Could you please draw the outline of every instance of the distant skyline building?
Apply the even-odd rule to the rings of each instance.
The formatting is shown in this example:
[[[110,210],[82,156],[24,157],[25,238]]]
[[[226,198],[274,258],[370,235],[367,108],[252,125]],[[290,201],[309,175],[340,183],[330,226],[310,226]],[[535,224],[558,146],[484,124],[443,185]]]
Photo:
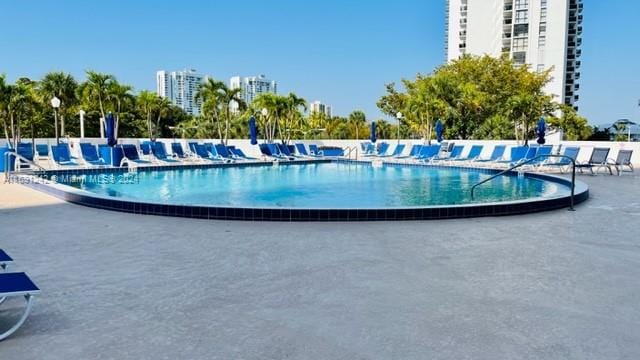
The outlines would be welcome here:
[[[277,85],[276,81],[267,79],[264,75],[260,75],[256,76],[247,77],[235,76],[231,78],[230,77],[229,86],[232,89],[241,88],[241,98],[249,105],[259,94],[266,93],[272,93],[277,94]]]
[[[447,0],[446,43],[445,47],[448,61],[456,60],[465,54],[482,55],[486,54],[497,58],[506,53],[518,64],[528,64],[533,71],[541,71],[552,68],[552,79],[545,89],[548,94],[554,95],[557,101],[574,106],[579,99],[578,95],[580,74],[579,70],[581,63],[579,59],[581,55],[583,8],[583,0]]]
[[[319,101],[315,101],[310,104],[309,110],[310,108],[310,113],[323,113],[327,118],[331,118],[332,116],[332,110],[331,106],[328,105]]]
[[[198,73],[193,69],[169,72],[163,70],[157,71],[156,75],[157,95],[163,98],[167,98],[175,105],[181,108],[187,113],[195,116],[200,115],[202,108],[202,102],[200,99],[196,100],[195,96],[200,85],[206,77]]]

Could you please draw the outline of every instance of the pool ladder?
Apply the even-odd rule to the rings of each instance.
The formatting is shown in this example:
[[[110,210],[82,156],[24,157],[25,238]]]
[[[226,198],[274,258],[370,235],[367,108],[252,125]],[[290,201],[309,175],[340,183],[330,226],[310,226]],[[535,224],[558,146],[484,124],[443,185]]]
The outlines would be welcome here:
[[[347,155],[347,159],[351,160],[351,156],[355,151],[355,155],[354,160],[358,160],[358,147],[357,145],[355,146],[349,146],[345,148]]]
[[[46,171],[45,168],[37,164],[33,161],[28,159],[21,155],[14,152],[6,152],[4,155],[4,162],[5,166],[4,173],[6,180],[11,172],[19,172],[22,167],[22,163],[26,163],[32,168],[36,168],[42,171]],[[10,170],[11,166],[10,167],[11,161],[14,161],[14,170],[12,171]]]
[[[569,208],[570,211],[574,211],[575,174],[576,162],[574,158],[568,156],[562,155],[540,155],[515,165],[488,178],[482,181],[477,183],[471,187],[471,196],[472,200],[475,200],[474,192],[477,187],[490,181],[500,176],[512,171],[525,165],[530,164],[538,160],[552,158],[557,158],[569,160],[571,161],[572,170],[571,185],[570,207]],[[518,176],[522,173],[519,171]]]

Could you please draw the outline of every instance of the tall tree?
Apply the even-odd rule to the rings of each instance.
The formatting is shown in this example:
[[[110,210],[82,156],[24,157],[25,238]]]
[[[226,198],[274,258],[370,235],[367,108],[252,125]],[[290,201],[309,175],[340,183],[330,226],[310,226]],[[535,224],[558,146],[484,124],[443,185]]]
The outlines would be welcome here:
[[[116,81],[114,76],[109,74],[99,73],[91,70],[87,70],[86,73],[87,78],[85,82],[80,85],[79,90],[84,102],[91,107],[98,107],[101,116],[100,129],[101,137],[104,137],[104,127],[102,122],[106,118],[105,103],[109,97],[109,88],[111,84]]]
[[[354,130],[354,132],[356,140],[359,140],[360,136],[359,137],[360,129],[365,125],[366,121],[366,116],[364,112],[359,110],[355,110],[357,111],[354,111],[349,114],[348,121],[351,125],[351,126]]]
[[[195,100],[201,100],[203,104],[203,117],[209,121],[212,128],[215,126],[217,127],[218,137],[219,139],[223,139],[222,127],[220,123],[221,107],[221,92],[226,86],[224,82],[216,80],[212,78],[206,78],[208,79],[199,86],[195,95]]]
[[[131,93],[133,87],[125,84],[121,84],[114,79],[108,84],[107,88],[106,97],[111,103],[111,107],[114,111],[115,115],[115,120],[116,124],[115,131],[116,137],[118,137],[118,133],[120,126],[121,114],[125,108],[133,105],[135,98]]]
[[[78,101],[77,94],[78,84],[72,75],[62,72],[51,72],[46,74],[42,80],[38,84],[38,90],[45,108],[49,108],[49,103],[54,96],[60,100],[60,106],[58,110],[60,118],[60,128],[59,130],[60,136],[65,136],[65,117],[71,114],[71,111]]]

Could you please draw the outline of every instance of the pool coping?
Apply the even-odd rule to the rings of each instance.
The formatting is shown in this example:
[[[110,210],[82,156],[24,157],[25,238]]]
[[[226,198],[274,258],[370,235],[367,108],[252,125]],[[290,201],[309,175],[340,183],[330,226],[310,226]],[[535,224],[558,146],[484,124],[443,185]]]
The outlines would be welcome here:
[[[130,170],[126,168],[91,168],[87,169],[61,169],[25,174],[13,174],[20,178],[23,185],[48,194],[68,202],[94,208],[146,215],[154,215],[217,220],[274,221],[292,222],[297,221],[384,221],[407,220],[429,220],[514,215],[568,208],[571,204],[570,195],[547,198],[536,198],[508,201],[452,205],[425,206],[390,208],[341,208],[337,209],[311,208],[243,207],[208,206],[180,204],[167,204],[119,199],[92,193],[42,179],[43,172],[50,176],[75,175],[97,173],[126,173]],[[372,161],[340,159],[315,159],[291,161],[275,162],[267,161],[226,163],[166,165],[140,167],[136,171],[150,171],[201,168],[213,168],[259,166],[288,165],[337,162],[344,163],[359,163],[372,165]],[[433,167],[467,169],[488,173],[499,173],[502,169],[481,168],[465,166],[450,166],[434,164],[383,162],[384,166],[411,167]],[[524,176],[541,179],[571,187],[571,181],[560,176],[529,172],[523,172]],[[582,182],[576,181],[575,188],[574,205],[584,202],[589,198],[589,188]],[[519,173],[513,171],[511,176]]]

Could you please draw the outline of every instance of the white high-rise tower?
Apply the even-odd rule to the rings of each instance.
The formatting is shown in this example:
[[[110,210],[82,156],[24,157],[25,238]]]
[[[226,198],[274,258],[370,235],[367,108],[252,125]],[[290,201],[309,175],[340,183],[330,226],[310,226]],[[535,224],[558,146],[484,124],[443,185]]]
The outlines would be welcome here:
[[[173,104],[181,108],[190,115],[199,115],[201,112],[202,103],[201,99],[196,100],[195,98],[198,88],[205,78],[203,75],[197,74],[195,70],[187,70],[168,72],[163,70],[157,72],[156,76],[157,88],[157,95],[161,97],[169,99]]]
[[[554,95],[557,101],[574,106],[579,99],[577,92],[579,88],[582,25],[583,0],[447,0],[447,30],[446,51],[449,62],[465,54],[500,56],[507,53],[518,64],[528,64],[534,72],[552,68],[552,80],[545,89],[547,93]]]

